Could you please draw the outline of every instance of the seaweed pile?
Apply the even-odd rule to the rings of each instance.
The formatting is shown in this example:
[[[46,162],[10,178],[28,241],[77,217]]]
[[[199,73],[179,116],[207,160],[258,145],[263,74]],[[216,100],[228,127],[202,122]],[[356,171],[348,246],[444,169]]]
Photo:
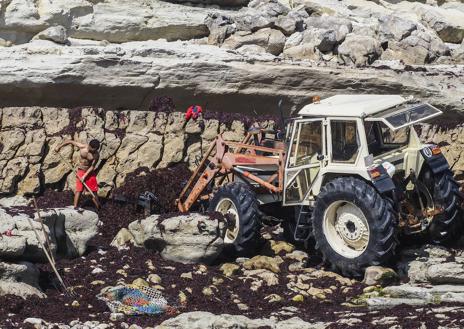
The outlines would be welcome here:
[[[243,278],[247,275],[242,269],[232,277],[225,276],[220,269],[222,261],[234,261],[224,259],[210,266],[180,264],[165,260],[155,251],[137,247],[121,250],[109,246],[111,240],[118,231],[132,221],[143,217],[143,212],[137,212],[131,204],[118,204],[109,199],[104,201],[99,217],[104,224],[100,234],[93,240],[87,254],[80,258],[58,260],[57,267],[76,295],[70,296],[60,291],[49,264],[40,264],[41,276],[40,285],[49,298],[43,299],[33,297],[26,300],[12,296],[0,296],[0,327],[5,328],[33,326],[23,324],[24,318],[35,317],[53,323],[68,323],[72,320],[110,322],[110,313],[106,305],[95,297],[103,288],[121,283],[131,283],[137,279],[148,280],[150,274],[157,274],[161,280],[162,292],[171,305],[177,306],[180,312],[207,311],[216,314],[241,314],[251,318],[269,317],[284,309],[295,309],[294,315],[310,322],[333,322],[338,315],[354,311],[342,304],[359,295],[365,286],[357,281],[348,288],[331,277],[321,277],[312,281],[311,286],[318,289],[330,289],[334,291],[325,299],[306,299],[302,302],[291,299],[294,293],[288,290],[289,277],[295,273],[290,271],[288,258],[281,265],[277,284],[272,286],[263,285],[257,292],[252,289],[252,281]],[[164,216],[168,216],[175,209],[173,202],[190,172],[185,166],[180,165],[171,168],[152,171],[141,171],[127,177],[126,184],[116,191],[128,195],[155,189],[163,205]],[[389,310],[383,310],[372,313],[365,307],[356,308],[357,315],[363,320],[362,328],[385,328],[390,327],[370,323],[374,317],[395,315],[402,318],[402,328],[417,328],[422,320],[427,322],[427,328],[437,328],[439,324],[432,310],[432,306],[419,308],[402,305]],[[44,208],[68,206],[72,201],[72,192],[59,192],[48,190],[38,199],[39,207]],[[159,316],[139,316],[127,317],[120,321],[141,326],[154,326],[167,319],[169,315],[163,314]],[[313,251],[309,251],[310,261],[308,265],[317,269],[324,269],[320,259]],[[269,228],[265,228],[266,233],[276,240],[283,240],[282,235]],[[279,301],[270,303],[265,297],[275,294],[284,297]],[[267,242],[258,254],[273,255]],[[236,299],[248,305],[248,309],[239,309]],[[329,328],[346,328],[346,324],[333,323]],[[211,296],[203,292],[206,287],[213,287]],[[179,298],[180,294],[184,295],[187,303],[181,304]],[[84,202],[84,207],[91,206],[91,202],[87,198]],[[460,314],[451,312],[450,321]]]

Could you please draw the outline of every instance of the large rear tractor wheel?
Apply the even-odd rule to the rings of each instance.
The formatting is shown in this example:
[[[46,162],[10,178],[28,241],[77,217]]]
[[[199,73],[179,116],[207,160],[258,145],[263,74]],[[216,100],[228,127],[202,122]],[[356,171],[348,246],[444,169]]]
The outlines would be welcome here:
[[[451,171],[446,171],[440,174],[434,175],[429,171],[427,171],[424,176],[424,182],[433,192],[433,197],[435,205],[443,208],[443,212],[434,216],[434,217],[429,228],[429,235],[432,242],[437,243],[445,243],[449,242],[454,238],[460,236],[463,227],[462,218],[462,211],[460,207],[463,201],[459,193],[459,185],[454,179]]]
[[[261,242],[260,227],[261,229],[260,218],[260,212],[258,206],[258,202],[255,194],[246,184],[234,182],[220,187],[211,199],[209,207],[209,211],[214,212],[218,212],[224,215],[231,222],[225,234],[224,241],[227,250],[235,253],[239,255],[248,255],[254,253]]]
[[[338,271],[347,276],[360,277],[364,272],[365,268],[371,265],[377,265],[387,262],[394,254],[397,243],[396,234],[396,218],[390,202],[382,197],[374,188],[362,180],[352,177],[341,177],[331,181],[324,186],[317,198],[312,217],[313,233],[317,248],[322,254],[325,261],[331,265],[332,270]]]

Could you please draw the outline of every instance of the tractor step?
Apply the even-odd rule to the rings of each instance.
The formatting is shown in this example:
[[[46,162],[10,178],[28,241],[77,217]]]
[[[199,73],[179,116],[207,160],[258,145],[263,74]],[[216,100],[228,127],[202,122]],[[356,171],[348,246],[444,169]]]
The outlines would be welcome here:
[[[304,241],[308,240],[312,232],[311,217],[311,213],[312,213],[311,209],[307,206],[300,206],[300,208],[298,212],[297,217],[294,235],[294,240],[297,241]]]

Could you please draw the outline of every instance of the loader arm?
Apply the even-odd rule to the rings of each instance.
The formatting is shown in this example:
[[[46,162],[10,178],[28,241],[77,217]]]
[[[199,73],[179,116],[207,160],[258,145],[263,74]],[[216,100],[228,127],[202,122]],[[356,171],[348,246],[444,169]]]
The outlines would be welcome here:
[[[213,152],[216,151],[216,156],[218,150],[219,136],[211,144],[198,166],[187,183],[176,201],[180,212],[187,212],[204,190],[205,188],[214,177],[219,170],[215,156],[213,156]],[[219,147],[220,150],[224,150],[224,147]]]
[[[280,144],[275,148],[256,145],[262,142],[265,130],[256,130],[248,133],[240,143],[227,141],[224,140],[220,134],[210,146],[196,169],[192,175],[176,201],[179,211],[183,212],[187,212],[198,199],[202,198],[208,199],[208,195],[202,196],[206,188],[215,178],[219,178],[219,185],[227,178],[233,177],[237,175],[245,179],[252,181],[272,193],[280,193],[283,189],[283,166],[285,155],[285,148]],[[278,169],[265,180],[242,168],[247,165],[271,165]],[[264,154],[269,154],[274,156],[258,155],[257,152]]]

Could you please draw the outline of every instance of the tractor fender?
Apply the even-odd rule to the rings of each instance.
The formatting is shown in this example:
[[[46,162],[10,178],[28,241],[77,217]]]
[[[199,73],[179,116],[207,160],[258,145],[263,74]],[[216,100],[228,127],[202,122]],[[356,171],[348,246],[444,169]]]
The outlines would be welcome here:
[[[433,174],[437,174],[445,171],[450,169],[448,162],[444,156],[441,152],[441,151],[438,153],[434,153],[432,150],[439,147],[433,145],[431,146],[427,146],[420,150],[420,153],[424,159],[428,167],[429,167]]]
[[[396,188],[391,176],[389,175],[387,171],[383,165],[380,165],[375,168],[377,172],[381,173],[378,177],[374,178],[371,179],[371,181],[376,190],[381,194],[392,191]]]

